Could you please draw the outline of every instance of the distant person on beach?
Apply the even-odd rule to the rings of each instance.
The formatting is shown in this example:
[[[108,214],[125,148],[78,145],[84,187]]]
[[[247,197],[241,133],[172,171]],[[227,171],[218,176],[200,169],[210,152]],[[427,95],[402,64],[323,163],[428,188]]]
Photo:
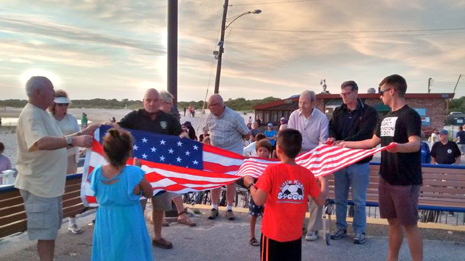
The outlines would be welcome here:
[[[110,123],[116,123],[116,121],[115,117],[111,117],[113,118],[110,118]]]
[[[147,198],[151,197],[153,192],[151,184],[144,177],[145,172],[139,166],[126,166],[127,161],[131,155],[133,147],[133,139],[130,133],[121,129],[110,129],[103,139],[103,150],[109,164],[96,167],[89,176],[91,188],[94,192],[99,204],[97,211],[92,246],[91,261],[120,260],[144,260],[149,261],[153,260],[150,239],[140,201],[141,195]],[[136,165],[140,165],[136,160]]]
[[[196,226],[196,223],[194,222],[188,217],[187,212],[187,208],[184,208],[183,202],[182,195],[176,195],[173,195],[172,200],[175,204],[178,214],[177,221],[178,223],[190,226]],[[170,114],[172,110],[173,105],[174,97],[171,93],[165,91],[161,91],[160,93],[160,97],[162,105],[161,104],[160,110],[168,114]],[[185,127],[187,129],[183,130],[184,133],[189,133],[189,128]],[[191,122],[186,122],[181,127],[186,125],[186,123],[190,123]],[[195,132],[194,135],[195,137]]]
[[[3,171],[7,170],[11,170],[12,168],[11,163],[9,159],[9,158],[4,155],[3,154],[5,147],[3,143],[1,141],[0,143],[0,175]],[[3,184],[3,181],[1,177],[0,180],[0,185]]]
[[[184,118],[186,115],[187,108],[185,105],[183,109],[184,113]]]
[[[302,135],[302,152],[308,152],[327,141],[329,123],[326,115],[316,108],[315,107],[317,102],[315,92],[306,90],[299,96],[299,109],[294,111],[289,117],[288,128],[298,130]],[[317,205],[312,199],[310,199],[309,206],[310,217],[305,238],[308,241],[314,241],[318,239],[318,231],[323,228],[322,219],[322,207]]]
[[[244,120],[240,114],[225,106],[223,99],[219,94],[213,94],[208,101],[208,105],[210,112],[206,120],[206,130],[210,132],[210,136],[212,145],[235,153],[241,155],[243,154],[243,139],[249,139],[250,132],[246,125]],[[236,186],[234,182],[227,185],[226,200],[227,198],[227,208],[226,217],[229,221],[235,219],[232,209],[232,207],[236,193]],[[211,201],[212,207],[209,219],[215,219],[218,215],[218,203],[220,198],[221,188],[211,190]]]
[[[282,163],[278,164],[272,164],[267,167],[256,184],[251,176],[244,177],[244,184],[250,190],[250,194],[254,202],[257,206],[261,206],[265,204],[265,208],[261,227],[260,260],[279,261],[298,261],[302,260],[302,230],[309,196],[313,198],[317,205],[322,206],[325,202],[328,191],[328,183],[326,177],[319,178],[322,187],[321,192],[315,177],[308,169],[296,164],[295,157],[300,153],[302,144],[302,136],[299,131],[292,129],[288,129],[280,132],[279,131],[276,148],[278,157]]]
[[[279,131],[287,129],[288,127],[287,121],[285,117],[281,117],[280,121],[279,130]]]
[[[83,113],[82,112],[81,123],[81,127],[83,128],[87,128],[88,123],[87,114]]]
[[[183,133],[179,121],[172,115],[161,110],[162,102],[159,92],[155,89],[151,88],[145,92],[143,100],[143,108],[136,111],[133,111],[126,115],[117,125],[123,128],[152,132],[153,133],[168,135],[174,135],[182,137],[187,137],[187,133]],[[162,228],[164,213],[172,209],[171,204],[172,197],[171,197],[170,193],[162,193],[161,195],[153,196],[152,199],[152,217],[153,221],[155,238],[152,239],[152,245],[156,247],[167,249],[173,248],[173,244],[162,237]],[[141,200],[141,204],[144,209],[147,202],[147,200]]]
[[[90,125],[81,132],[76,118],[72,115],[68,113],[68,109],[71,102],[69,98],[67,93],[63,90],[56,90],[55,93],[55,98],[53,104],[48,108],[51,115],[56,122],[60,129],[63,135],[70,135],[74,133],[89,135],[93,135],[94,131],[99,128],[101,124],[95,123]],[[66,174],[77,174],[77,164],[79,161],[79,148],[77,147],[67,148],[67,155],[68,157]],[[79,234],[83,232],[77,225],[75,216],[71,216],[73,217],[69,217],[69,224],[68,229],[71,233],[75,234]]]
[[[64,192],[66,180],[67,158],[66,148],[77,147],[91,147],[93,140],[92,136],[79,133],[64,136],[55,120],[45,110],[54,103],[55,94],[53,84],[48,78],[41,76],[33,76],[26,82],[26,91],[29,101],[20,113],[16,130],[17,136],[17,158],[16,167],[18,172],[15,187],[19,189],[24,202],[25,211],[27,216],[27,232],[30,240],[38,240],[37,250],[41,260],[54,260],[55,239],[62,223],[62,196]]]
[[[255,233],[256,222],[258,217],[263,216],[263,212],[264,206],[262,205],[260,206],[256,205],[252,197],[250,197],[249,202],[250,227],[250,237],[249,244],[253,246],[259,246],[260,244],[256,238]],[[265,139],[256,142],[256,154],[259,158],[263,158],[267,159],[270,156],[272,149],[271,143]],[[254,179],[254,182],[257,182],[257,179]]]
[[[439,133],[439,141],[434,144],[431,150],[431,158],[432,156],[431,164],[444,164],[453,165],[451,164],[459,165],[460,161],[461,153],[457,144],[454,142],[448,140],[448,134],[449,134],[447,130],[441,130]]]
[[[258,125],[259,128],[261,126],[261,122],[262,122],[258,116],[256,120],[256,121]]]
[[[249,116],[248,123],[251,124],[252,124],[252,116]]]
[[[381,218],[386,218],[389,224],[388,235],[389,248],[387,260],[398,260],[405,230],[412,260],[423,260],[423,240],[417,224],[418,220],[418,203],[422,181],[421,156],[420,148],[421,140],[421,119],[418,113],[406,103],[405,96],[407,84],[404,78],[399,75],[391,75],[384,78],[379,85],[380,100],[391,109],[377,126],[371,139],[360,141],[343,141],[337,145],[343,147],[361,149],[373,148],[380,144],[384,146],[393,145],[393,147],[381,152],[381,158],[379,188],[379,209]],[[383,259],[379,255],[376,259]]]
[[[254,122],[252,125],[252,129],[250,130],[251,134],[251,136],[250,141],[252,142],[256,141],[255,140],[256,135],[260,133],[260,130],[257,128],[259,127],[258,122]]]

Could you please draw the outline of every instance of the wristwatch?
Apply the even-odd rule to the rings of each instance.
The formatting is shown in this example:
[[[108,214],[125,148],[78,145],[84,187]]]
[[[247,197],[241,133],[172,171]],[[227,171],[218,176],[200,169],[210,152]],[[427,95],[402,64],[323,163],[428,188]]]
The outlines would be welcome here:
[[[73,146],[72,142],[72,140],[73,142],[72,137],[66,137],[66,141],[67,145],[72,147]]]
[[[249,189],[256,184],[254,183],[252,183],[246,188]]]

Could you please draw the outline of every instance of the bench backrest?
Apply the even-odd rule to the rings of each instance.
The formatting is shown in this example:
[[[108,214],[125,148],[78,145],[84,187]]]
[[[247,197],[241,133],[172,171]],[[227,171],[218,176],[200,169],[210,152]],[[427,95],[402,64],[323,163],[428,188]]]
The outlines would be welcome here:
[[[18,190],[12,186],[0,188],[0,238],[19,232],[26,231],[26,214],[24,208],[23,200]],[[85,208],[81,200],[80,196],[81,180],[82,174],[76,174],[74,175],[68,175],[66,183],[65,192],[63,196],[63,217],[69,217],[81,213]]]
[[[419,207],[420,209],[465,212],[465,166],[456,166],[424,164],[422,165],[423,179],[423,185],[420,190]],[[370,163],[370,181],[367,192],[367,206],[378,206],[378,200],[379,168],[379,163]],[[330,199],[334,199],[334,175],[330,175],[329,178],[330,191],[329,195]],[[349,194],[349,200],[351,200],[350,192]]]

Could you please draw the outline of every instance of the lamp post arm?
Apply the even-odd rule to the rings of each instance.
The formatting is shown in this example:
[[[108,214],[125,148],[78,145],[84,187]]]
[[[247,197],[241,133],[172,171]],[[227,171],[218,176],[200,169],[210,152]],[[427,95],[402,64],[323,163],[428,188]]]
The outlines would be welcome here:
[[[230,22],[225,28],[225,30],[235,21],[241,17],[245,15],[250,14],[253,12],[251,11],[247,11],[249,12],[245,12],[239,15]]]

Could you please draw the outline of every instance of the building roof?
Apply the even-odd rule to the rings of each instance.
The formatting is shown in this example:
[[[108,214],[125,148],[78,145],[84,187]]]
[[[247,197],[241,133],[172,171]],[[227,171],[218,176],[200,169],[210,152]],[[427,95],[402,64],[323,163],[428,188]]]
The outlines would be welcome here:
[[[405,96],[406,99],[451,99],[454,97],[454,93],[406,93]],[[274,107],[281,105],[294,103],[299,101],[299,95],[294,95],[289,98],[275,101],[267,103],[254,106],[254,110],[262,110]],[[359,93],[357,98],[366,99],[379,99],[380,95],[378,92],[373,94],[369,93]],[[339,99],[341,98],[339,94],[317,94],[316,97],[318,99]]]

